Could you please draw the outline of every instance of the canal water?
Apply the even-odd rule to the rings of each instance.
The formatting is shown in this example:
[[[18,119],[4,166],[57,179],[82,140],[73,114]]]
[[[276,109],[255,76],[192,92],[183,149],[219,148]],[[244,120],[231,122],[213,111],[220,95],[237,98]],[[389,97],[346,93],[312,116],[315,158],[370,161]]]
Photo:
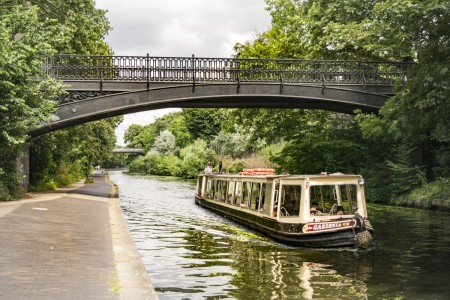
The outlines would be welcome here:
[[[130,175],[118,171],[109,172],[110,179],[119,186],[121,205],[133,237],[160,299],[345,299],[450,299],[450,214],[415,209],[368,205],[369,216],[376,231],[374,247],[365,251],[345,249],[323,250],[308,250],[294,248],[277,243],[194,204],[195,182],[171,178]]]

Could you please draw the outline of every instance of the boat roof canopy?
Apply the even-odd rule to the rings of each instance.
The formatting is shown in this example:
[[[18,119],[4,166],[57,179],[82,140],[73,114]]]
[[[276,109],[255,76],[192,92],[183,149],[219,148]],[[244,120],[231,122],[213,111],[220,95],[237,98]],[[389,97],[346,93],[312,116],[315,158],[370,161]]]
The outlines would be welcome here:
[[[258,178],[275,179],[279,178],[284,181],[291,180],[303,180],[322,181],[326,181],[331,180],[329,181],[344,180],[357,180],[362,178],[362,176],[355,174],[333,173],[329,173],[301,175],[281,174],[261,175],[248,175],[230,174],[226,174],[213,173],[209,174],[203,174],[208,177],[225,178],[242,179],[247,178],[254,179]]]

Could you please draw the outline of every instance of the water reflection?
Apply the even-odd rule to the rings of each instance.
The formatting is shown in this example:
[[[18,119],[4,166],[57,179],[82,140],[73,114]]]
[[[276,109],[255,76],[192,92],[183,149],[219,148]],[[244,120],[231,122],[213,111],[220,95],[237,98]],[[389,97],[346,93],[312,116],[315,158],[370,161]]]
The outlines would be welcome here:
[[[128,176],[116,171],[109,175],[119,186],[121,203],[134,239],[147,269],[161,299],[369,299],[446,299],[450,297],[448,285],[449,278],[450,234],[444,229],[450,227],[450,214],[424,212],[419,210],[391,208],[376,206],[370,207],[370,216],[376,232],[374,249],[367,251],[331,250],[301,250],[276,243],[250,231],[228,220],[195,205],[193,197],[195,187],[194,182],[138,176]]]

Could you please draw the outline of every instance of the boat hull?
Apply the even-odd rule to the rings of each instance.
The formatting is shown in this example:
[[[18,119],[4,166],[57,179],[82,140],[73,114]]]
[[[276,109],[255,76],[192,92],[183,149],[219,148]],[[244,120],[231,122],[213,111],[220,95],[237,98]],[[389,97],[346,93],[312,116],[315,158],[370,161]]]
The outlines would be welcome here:
[[[241,209],[227,206],[217,202],[204,199],[196,196],[194,201],[199,205],[256,231],[278,242],[293,246],[307,248],[327,248],[350,247],[356,247],[355,235],[367,229],[358,224],[354,227],[342,228],[334,230],[318,232],[303,232],[302,229],[305,224],[278,222],[276,219],[250,213],[247,208]]]

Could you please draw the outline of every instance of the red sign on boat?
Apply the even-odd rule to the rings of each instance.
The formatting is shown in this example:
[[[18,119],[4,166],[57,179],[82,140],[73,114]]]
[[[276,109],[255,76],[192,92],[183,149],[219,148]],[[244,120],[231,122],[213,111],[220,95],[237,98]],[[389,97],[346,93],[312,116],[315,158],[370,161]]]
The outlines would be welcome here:
[[[313,223],[305,224],[303,227],[303,232],[313,232],[331,230],[347,227],[351,227],[354,226],[355,222],[354,220],[347,220],[345,221],[329,222]]]

